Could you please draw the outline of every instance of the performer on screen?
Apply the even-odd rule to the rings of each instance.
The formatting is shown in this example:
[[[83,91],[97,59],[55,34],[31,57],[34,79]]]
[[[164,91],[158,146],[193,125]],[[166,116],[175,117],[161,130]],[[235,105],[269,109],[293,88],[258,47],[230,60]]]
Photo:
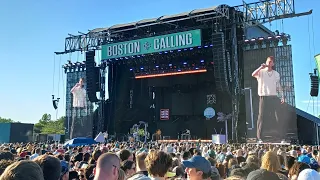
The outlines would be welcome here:
[[[281,129],[281,123],[279,123],[279,107],[280,101],[282,105],[284,102],[284,98],[282,88],[280,84],[280,76],[277,71],[273,70],[274,62],[274,56],[269,56],[266,61],[266,63],[262,65],[252,73],[252,76],[256,78],[258,82],[258,86],[259,104],[259,113],[257,123],[257,138],[259,142],[262,142],[262,132],[270,132],[270,130],[274,129],[278,130],[278,134],[283,141],[285,136],[283,132],[285,129]],[[278,86],[281,94],[281,99],[278,98],[277,88]],[[276,129],[276,127],[279,128],[280,129]]]
[[[73,133],[74,131],[76,114],[77,110],[79,110],[81,114],[81,110],[85,108],[86,106],[86,91],[84,87],[84,79],[82,78],[80,78],[79,82],[71,89],[70,93],[74,94],[73,95],[73,106],[72,121],[70,133],[70,138],[73,138]],[[81,126],[83,126],[83,122],[81,117],[80,120]]]
[[[86,90],[84,88],[84,84],[83,86],[84,80],[83,78],[80,78],[79,82],[72,88],[70,92],[73,94],[73,107],[84,108],[86,105]]]

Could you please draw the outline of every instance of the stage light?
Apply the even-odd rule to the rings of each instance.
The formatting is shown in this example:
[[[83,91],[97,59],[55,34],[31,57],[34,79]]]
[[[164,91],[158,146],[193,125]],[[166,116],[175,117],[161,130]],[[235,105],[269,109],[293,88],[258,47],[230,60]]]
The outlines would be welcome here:
[[[181,49],[179,49],[178,52],[181,52]]]
[[[250,41],[247,39],[245,39],[244,42],[247,43]]]
[[[176,75],[189,74],[200,73],[207,72],[207,70],[206,69],[203,69],[199,70],[195,70],[185,71],[175,72],[160,74],[143,75],[139,75],[135,77],[136,79],[149,78],[158,77],[171,76]]]
[[[277,35],[276,38],[278,38],[278,39],[282,37],[279,35]]]
[[[269,40],[273,38],[272,36],[268,36],[267,40],[268,39]]]
[[[196,67],[195,69],[198,70],[200,68]]]
[[[127,57],[125,57],[125,59],[130,59]]]
[[[170,50],[170,54],[171,53],[174,51]]]
[[[201,49],[203,47],[199,46],[198,45],[198,49]]]
[[[186,62],[182,63],[185,65],[188,63]]]
[[[143,70],[145,68],[141,67],[140,69]]]
[[[156,64],[156,68],[159,68],[158,64],[157,66]]]
[[[159,54],[162,54],[162,52],[159,52]]]
[[[199,62],[204,63],[204,60],[202,60]]]
[[[165,51],[164,53],[167,54],[169,52]]]
[[[212,43],[210,46],[211,47],[213,47]]]
[[[119,60],[117,57],[116,60]]]
[[[169,64],[170,68],[172,65],[173,64]]]
[[[184,49],[184,51],[187,51],[187,49]]]
[[[190,49],[191,50],[193,50],[192,46]]]
[[[259,38],[257,39],[261,41],[265,39],[263,37],[259,37]]]
[[[120,57],[120,61],[121,60],[124,58]]]
[[[206,48],[209,46],[207,45],[203,46]]]
[[[140,58],[139,54],[137,57]]]
[[[253,42],[257,39],[253,38],[249,41]]]
[[[182,70],[178,69],[178,73],[179,72]]]
[[[131,71],[134,69],[130,68],[130,72]]]

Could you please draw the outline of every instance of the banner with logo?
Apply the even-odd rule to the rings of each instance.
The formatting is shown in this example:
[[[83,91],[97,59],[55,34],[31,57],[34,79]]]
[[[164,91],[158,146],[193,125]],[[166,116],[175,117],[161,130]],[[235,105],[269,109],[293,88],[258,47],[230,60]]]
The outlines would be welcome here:
[[[152,37],[135,40],[116,43],[107,44],[102,46],[102,60],[130,56],[146,54],[158,52],[174,50],[178,49],[187,48],[198,46],[201,46],[201,31],[199,28],[198,30],[194,30],[176,33],[159,36]]]

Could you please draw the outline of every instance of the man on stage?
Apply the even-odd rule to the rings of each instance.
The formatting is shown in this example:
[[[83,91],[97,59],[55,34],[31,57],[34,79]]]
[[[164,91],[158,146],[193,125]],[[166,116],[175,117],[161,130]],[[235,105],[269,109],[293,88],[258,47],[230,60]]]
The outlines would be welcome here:
[[[156,134],[155,132],[152,136],[152,141],[157,141],[162,139],[161,132],[161,131],[159,128],[156,132]]]
[[[282,89],[280,83],[280,76],[277,71],[273,70],[274,62],[274,56],[269,56],[266,61],[266,63],[262,65],[252,73],[252,76],[256,78],[258,82],[258,94],[260,98],[259,101],[259,113],[257,123],[257,136],[258,142],[262,142],[262,136],[263,132],[270,132],[270,130],[274,130],[277,132],[273,132],[271,136],[279,138],[283,141],[285,138],[285,129],[282,129],[282,124],[279,119],[279,103],[284,104],[284,98]],[[281,97],[281,101],[278,97],[277,88],[278,86],[280,91]]]

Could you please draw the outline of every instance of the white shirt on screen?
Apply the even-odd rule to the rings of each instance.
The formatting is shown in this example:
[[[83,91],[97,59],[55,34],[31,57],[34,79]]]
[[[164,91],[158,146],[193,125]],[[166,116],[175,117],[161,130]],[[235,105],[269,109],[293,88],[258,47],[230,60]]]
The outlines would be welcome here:
[[[277,85],[280,81],[280,76],[278,72],[274,70],[270,71],[267,70],[267,68],[260,70],[258,76],[257,75],[258,87],[258,95],[261,96],[277,96]]]
[[[73,107],[85,107],[86,105],[86,91],[85,89],[80,87],[76,87],[73,91],[72,94],[73,92]]]

